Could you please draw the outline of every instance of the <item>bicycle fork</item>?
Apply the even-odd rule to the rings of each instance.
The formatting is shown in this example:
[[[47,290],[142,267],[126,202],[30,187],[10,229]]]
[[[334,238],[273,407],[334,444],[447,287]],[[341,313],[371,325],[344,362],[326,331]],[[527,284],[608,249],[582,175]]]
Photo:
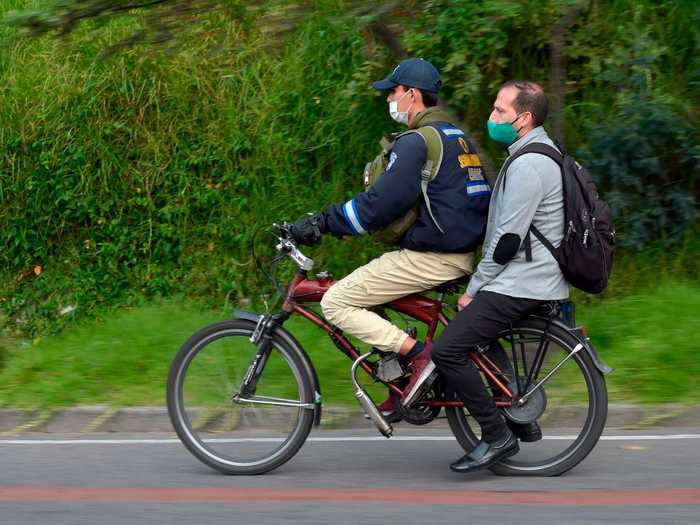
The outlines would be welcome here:
[[[256,346],[256,352],[251,363],[248,368],[241,385],[238,395],[243,398],[248,398],[254,396],[258,382],[268,360],[270,355],[272,344],[271,339],[271,334],[274,330],[277,321],[272,315],[265,315],[260,317],[255,329],[250,337],[250,341]]]
[[[256,387],[272,351],[272,336],[278,326],[287,318],[288,314],[284,313],[276,315],[265,315],[260,317],[255,329],[249,339],[256,347],[256,352],[248,368],[238,391],[233,394],[231,400],[238,404],[247,404],[290,407],[312,410],[318,409],[315,403],[320,403],[320,395],[314,403],[306,403],[296,400],[266,396],[256,396]]]

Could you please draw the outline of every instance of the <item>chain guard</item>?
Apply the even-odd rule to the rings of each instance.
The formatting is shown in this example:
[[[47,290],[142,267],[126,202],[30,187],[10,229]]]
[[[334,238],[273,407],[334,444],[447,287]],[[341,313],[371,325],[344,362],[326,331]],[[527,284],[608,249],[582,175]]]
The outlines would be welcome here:
[[[438,415],[440,413],[441,407],[437,406],[429,406],[422,402],[428,400],[432,400],[436,399],[434,388],[432,388],[424,394],[419,401],[415,403],[410,407],[406,407],[399,402],[398,405],[398,411],[404,421],[414,425],[424,425],[433,421]]]

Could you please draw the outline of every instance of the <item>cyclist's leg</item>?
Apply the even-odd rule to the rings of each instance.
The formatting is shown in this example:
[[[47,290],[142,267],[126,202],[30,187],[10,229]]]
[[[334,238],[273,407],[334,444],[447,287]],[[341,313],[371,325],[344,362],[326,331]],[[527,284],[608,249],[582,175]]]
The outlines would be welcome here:
[[[448,388],[456,393],[482,428],[482,439],[489,444],[502,438],[508,431],[503,417],[498,410],[492,397],[487,390],[476,367],[468,356],[467,351],[479,345],[488,345],[510,322],[520,318],[538,306],[542,302],[537,300],[516,298],[490,292],[482,291],[476,295],[472,302],[449,323],[442,335],[435,343],[432,350],[432,357],[440,374],[445,378]]]
[[[473,271],[473,254],[440,254],[429,252],[416,252],[409,250],[400,250],[386,253],[380,257],[357,269],[328,290],[321,302],[323,313],[330,322],[366,343],[381,350],[398,352],[408,335],[388,321],[366,308],[387,303],[413,293],[424,291]]]

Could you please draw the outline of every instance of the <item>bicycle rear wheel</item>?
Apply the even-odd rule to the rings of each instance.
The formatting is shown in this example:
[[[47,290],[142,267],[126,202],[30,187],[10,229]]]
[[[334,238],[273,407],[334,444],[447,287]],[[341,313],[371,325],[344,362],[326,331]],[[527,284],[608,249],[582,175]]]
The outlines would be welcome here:
[[[180,439],[190,452],[207,465],[227,474],[260,474],[278,467],[293,457],[306,440],[313,422],[314,384],[307,372],[301,357],[278,337],[273,336],[270,354],[257,386],[255,394],[242,401],[236,397],[248,369],[256,353],[256,348],[249,339],[255,328],[255,323],[243,320],[229,320],[209,325],[196,333],[185,343],[176,356],[170,368],[167,390],[168,411],[173,425]]]
[[[520,453],[491,467],[492,471],[500,475],[543,476],[557,476],[573,468],[591,452],[603,431],[607,415],[607,390],[603,376],[584,349],[574,352],[580,342],[572,334],[557,326],[550,326],[545,319],[527,318],[514,324],[512,332],[506,330],[498,337],[512,367],[512,378],[520,376],[522,393],[528,392],[551,373],[548,379],[536,390],[523,407],[503,410],[507,417],[524,422],[537,421],[542,429],[543,439],[532,443],[520,443]],[[465,409],[451,408],[446,410],[449,424],[459,443],[468,453],[479,441],[480,428]],[[528,376],[532,380],[525,388]]]

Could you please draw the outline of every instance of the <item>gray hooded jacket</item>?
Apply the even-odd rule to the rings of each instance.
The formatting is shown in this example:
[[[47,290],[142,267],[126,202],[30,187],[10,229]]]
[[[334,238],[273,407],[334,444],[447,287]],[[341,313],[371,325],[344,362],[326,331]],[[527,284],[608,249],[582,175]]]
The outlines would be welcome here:
[[[500,172],[493,188],[483,249],[483,256],[467,288],[467,294],[473,297],[481,290],[522,298],[548,300],[566,299],[569,295],[569,287],[556,261],[544,245],[531,234],[532,261],[527,262],[523,242],[532,223],[556,248],[561,244],[564,232],[564,210],[561,174],[559,166],[551,159],[541,154],[529,153],[518,158],[508,168],[507,173]],[[502,265],[494,261],[494,252],[502,236],[508,233],[517,235],[521,241],[520,248],[512,259]],[[509,155],[512,155],[527,144],[536,142],[554,146],[543,127],[537,127],[508,147]]]

